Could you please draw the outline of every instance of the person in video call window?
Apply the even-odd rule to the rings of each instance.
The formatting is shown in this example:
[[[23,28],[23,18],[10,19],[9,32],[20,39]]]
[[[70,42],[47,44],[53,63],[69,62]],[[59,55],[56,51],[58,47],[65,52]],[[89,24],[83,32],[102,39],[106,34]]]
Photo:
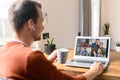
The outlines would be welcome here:
[[[90,47],[89,42],[88,43],[87,39],[82,39],[84,40],[80,42],[79,46],[82,47]]]
[[[98,39],[97,38],[93,44],[92,42],[91,49],[91,56],[96,56],[97,51],[99,47],[100,40]]]
[[[57,56],[57,50],[54,51],[46,58],[42,52],[38,50],[32,50],[30,47],[30,46],[33,42],[41,39],[41,32],[43,31],[44,27],[42,23],[43,23],[43,17],[41,4],[35,1],[31,0],[16,0],[11,6],[9,9],[9,13],[8,15],[9,21],[13,30],[13,34],[14,40],[12,41],[7,42],[4,46],[0,47],[0,78],[7,78],[11,80],[92,80],[98,75],[102,73],[104,69],[102,64],[100,62],[96,62],[92,64],[89,70],[85,73],[74,76],[69,75],[71,74],[64,73],[57,69],[56,66],[53,65],[54,60],[56,60]]]
[[[84,47],[83,48],[83,49],[80,54],[82,56],[87,56],[88,55],[88,51],[86,49],[88,48]]]
[[[92,43],[91,47],[94,48],[98,49],[99,47],[100,40],[98,39],[96,39],[94,43]]]
[[[104,49],[103,46],[103,42],[100,42],[99,45],[99,47],[97,51],[97,57],[105,57],[106,51],[105,47]]]

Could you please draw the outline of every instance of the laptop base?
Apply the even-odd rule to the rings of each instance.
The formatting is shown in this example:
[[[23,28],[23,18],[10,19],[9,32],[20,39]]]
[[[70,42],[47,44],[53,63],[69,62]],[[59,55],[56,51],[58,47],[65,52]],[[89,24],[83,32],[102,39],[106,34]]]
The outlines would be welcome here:
[[[65,65],[69,66],[82,67],[86,68],[90,68],[90,66],[95,62],[93,61],[87,61],[81,60],[81,61],[73,59],[71,59],[71,60],[66,62]],[[101,62],[104,66],[105,67],[106,62]]]

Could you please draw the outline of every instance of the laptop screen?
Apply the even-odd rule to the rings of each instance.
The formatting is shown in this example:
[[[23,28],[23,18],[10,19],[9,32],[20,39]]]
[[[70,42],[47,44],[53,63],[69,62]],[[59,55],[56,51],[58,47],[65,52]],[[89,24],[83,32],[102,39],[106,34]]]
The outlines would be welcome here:
[[[100,57],[107,58],[108,57],[108,53],[109,39],[103,38],[104,39],[100,38],[77,38],[76,49],[75,55],[84,56],[96,57]]]

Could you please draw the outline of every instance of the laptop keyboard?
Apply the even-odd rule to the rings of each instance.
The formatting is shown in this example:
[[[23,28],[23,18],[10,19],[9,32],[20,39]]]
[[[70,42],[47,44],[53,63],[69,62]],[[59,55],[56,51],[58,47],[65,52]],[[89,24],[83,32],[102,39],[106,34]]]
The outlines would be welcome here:
[[[94,61],[90,61],[80,60],[82,61],[78,60],[71,60],[71,62],[85,63],[92,64],[94,63]],[[106,62],[100,62],[104,65],[105,65]]]

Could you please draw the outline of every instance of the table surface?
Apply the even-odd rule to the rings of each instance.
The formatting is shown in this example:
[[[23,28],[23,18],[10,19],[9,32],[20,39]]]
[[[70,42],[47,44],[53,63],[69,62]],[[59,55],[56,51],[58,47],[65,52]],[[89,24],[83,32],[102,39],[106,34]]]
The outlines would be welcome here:
[[[110,61],[108,66],[106,70],[104,70],[104,71],[101,75],[97,76],[94,80],[120,80],[120,52],[111,51],[110,54]],[[77,75],[85,72],[89,70],[90,69],[85,68],[73,67],[67,66],[63,64],[60,64],[56,62],[53,64],[59,69],[64,72],[69,73],[71,75]],[[68,55],[67,60],[69,60],[73,58],[73,55],[74,51],[73,50],[69,50],[69,54]]]

